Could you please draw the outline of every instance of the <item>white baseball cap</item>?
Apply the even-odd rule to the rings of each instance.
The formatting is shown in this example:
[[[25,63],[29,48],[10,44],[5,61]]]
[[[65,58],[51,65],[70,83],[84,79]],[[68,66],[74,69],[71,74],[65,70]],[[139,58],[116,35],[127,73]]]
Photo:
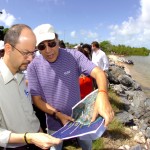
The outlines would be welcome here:
[[[33,31],[36,37],[37,41],[36,46],[40,45],[38,44],[41,43],[43,41],[47,40],[51,40],[55,39],[55,31],[53,26],[49,24],[44,24],[37,26]]]
[[[4,49],[4,41],[0,40],[0,51]]]

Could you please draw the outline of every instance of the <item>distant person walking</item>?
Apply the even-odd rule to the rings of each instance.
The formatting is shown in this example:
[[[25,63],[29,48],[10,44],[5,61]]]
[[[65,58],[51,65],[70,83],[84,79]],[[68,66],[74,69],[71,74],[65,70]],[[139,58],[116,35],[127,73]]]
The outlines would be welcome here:
[[[98,42],[97,41],[93,41],[95,42],[91,42],[93,43],[91,44],[93,53],[92,54],[92,62],[99,67],[104,71],[107,71],[109,68],[109,62],[107,57],[104,51],[101,50]]]
[[[107,76],[107,71],[109,68],[109,62],[107,57],[105,53],[106,52],[103,52],[100,48],[99,43],[97,41],[93,41],[91,44],[93,53],[92,54],[92,62],[97,66],[103,70],[106,74]],[[97,87],[98,89],[96,81],[94,81],[94,86],[97,90]]]

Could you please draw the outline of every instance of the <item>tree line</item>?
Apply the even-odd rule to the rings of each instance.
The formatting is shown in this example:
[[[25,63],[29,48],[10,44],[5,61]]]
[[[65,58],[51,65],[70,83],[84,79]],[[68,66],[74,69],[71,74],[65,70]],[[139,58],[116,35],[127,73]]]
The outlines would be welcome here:
[[[144,47],[140,47],[140,48],[128,46],[122,45],[118,44],[120,45],[113,45],[108,41],[104,41],[100,43],[100,46],[103,51],[105,51],[105,53],[110,54],[122,55],[129,56],[133,55],[142,56],[148,56],[150,52],[150,50]]]
[[[2,26],[0,26],[0,40],[4,40],[4,36],[8,29],[9,28],[5,28]]]
[[[111,54],[122,55],[129,56],[133,55],[142,56],[148,56],[150,52],[150,50],[144,47],[139,48],[135,47],[128,46],[119,44],[120,45],[114,45],[110,43],[112,42],[107,41],[103,41],[98,44],[100,44],[100,48],[107,54]],[[0,40],[4,40],[4,36],[8,29],[9,28],[5,28],[2,26],[0,26]],[[78,44],[71,44],[68,42],[65,43],[66,47],[71,48],[72,48],[76,45]]]

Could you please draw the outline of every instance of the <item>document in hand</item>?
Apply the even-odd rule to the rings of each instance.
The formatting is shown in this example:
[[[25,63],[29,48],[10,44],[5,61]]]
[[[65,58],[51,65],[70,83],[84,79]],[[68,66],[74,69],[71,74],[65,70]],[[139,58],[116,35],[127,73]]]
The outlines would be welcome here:
[[[91,124],[92,113],[94,109],[94,104],[97,96],[98,90],[95,90],[88,95],[82,100],[78,103],[72,108],[72,116],[75,120],[75,122],[70,122],[60,129],[54,133],[53,132],[52,136],[62,139],[68,139],[78,137],[81,139],[87,140],[90,139],[94,140],[98,138],[103,134],[106,129],[104,126],[104,119],[100,116],[93,122]]]

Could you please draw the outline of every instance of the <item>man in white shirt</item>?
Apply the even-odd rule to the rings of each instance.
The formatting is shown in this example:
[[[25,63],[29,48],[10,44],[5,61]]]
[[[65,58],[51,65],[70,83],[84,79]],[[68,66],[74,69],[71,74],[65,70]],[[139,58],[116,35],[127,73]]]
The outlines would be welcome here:
[[[93,43],[91,44],[93,53],[92,54],[92,62],[102,69],[103,71],[107,71],[109,67],[109,62],[107,57],[105,53],[106,52],[104,52],[100,49],[99,44],[97,41],[93,41],[95,42],[91,42]]]
[[[107,57],[105,53],[106,52],[103,52],[100,48],[99,43],[97,41],[93,41],[92,44],[91,43],[93,53],[92,54],[92,62],[100,68],[106,73],[106,77],[107,75],[107,71],[109,68],[109,62]],[[95,88],[97,89],[97,85],[95,79],[93,82]]]

